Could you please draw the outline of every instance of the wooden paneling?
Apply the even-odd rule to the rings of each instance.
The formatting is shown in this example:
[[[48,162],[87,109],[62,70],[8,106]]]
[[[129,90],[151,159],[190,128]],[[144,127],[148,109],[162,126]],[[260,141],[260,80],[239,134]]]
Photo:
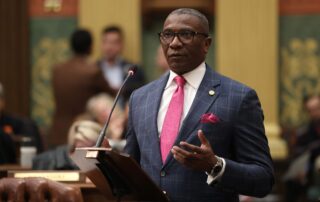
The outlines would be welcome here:
[[[278,116],[278,68],[277,64],[278,58],[278,0],[218,0],[217,3],[217,65],[218,71],[232,78],[240,81],[254,88],[257,92],[260,99],[265,116],[265,123],[266,133],[268,137],[271,154],[274,159],[282,159],[287,157],[287,150],[286,143],[280,137],[280,132]]]
[[[320,14],[320,1],[318,0],[280,0],[279,2],[279,6],[280,14],[283,15],[292,15],[311,14]]]
[[[29,115],[29,73],[30,71],[28,57],[28,38],[29,40],[28,31],[28,1],[13,0],[7,1],[2,0],[0,3],[0,82],[4,85],[6,94],[7,106],[8,111],[22,115]]]
[[[198,1],[192,0],[142,0],[142,11],[143,15],[150,14],[154,12],[158,12],[162,10],[167,10],[171,11],[176,8],[192,8],[197,9],[209,15],[209,14],[213,14],[215,9],[214,6],[214,0],[196,0]]]
[[[69,16],[73,16],[77,15],[78,11],[78,0],[56,0],[56,3],[53,1],[46,1],[49,2],[48,4],[44,3],[47,2],[44,0],[29,0],[30,4],[29,8],[29,12],[31,16],[60,16],[58,17],[65,16],[63,17]]]
[[[94,47],[93,56],[96,60],[96,58],[100,57],[100,53],[101,33],[105,26],[112,25],[118,25],[123,29],[125,38],[125,44],[124,51],[123,55],[128,59],[134,62],[141,62],[141,21],[140,0],[80,0],[79,4],[79,26],[87,28],[91,30],[94,36]]]
[[[256,89],[264,107],[266,121],[278,123],[278,75],[277,60],[278,55],[277,46],[278,48],[277,39],[278,28],[277,19],[277,0],[244,0],[240,1],[236,0],[219,0],[217,3],[217,44],[217,67],[219,71]]]

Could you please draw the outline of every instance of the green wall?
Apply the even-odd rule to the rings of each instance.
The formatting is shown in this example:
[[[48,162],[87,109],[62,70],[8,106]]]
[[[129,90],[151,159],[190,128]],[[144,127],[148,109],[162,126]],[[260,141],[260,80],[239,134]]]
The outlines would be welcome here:
[[[280,89],[279,93],[280,111],[280,119],[282,125],[296,127],[306,123],[306,116],[302,102],[304,97],[311,94],[320,94],[320,55],[319,51],[320,33],[320,15],[298,15],[296,16],[280,16],[279,49],[280,58],[279,63],[280,66],[279,71]]]

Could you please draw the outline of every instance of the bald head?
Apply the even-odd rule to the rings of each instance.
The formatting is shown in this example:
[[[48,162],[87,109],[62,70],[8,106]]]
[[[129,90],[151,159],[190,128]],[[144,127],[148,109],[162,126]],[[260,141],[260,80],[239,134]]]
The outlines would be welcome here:
[[[209,33],[209,23],[207,18],[200,12],[194,9],[188,8],[180,8],[171,12],[167,17],[167,18],[172,15],[189,15],[194,16],[198,18],[201,25],[201,26],[206,33]]]

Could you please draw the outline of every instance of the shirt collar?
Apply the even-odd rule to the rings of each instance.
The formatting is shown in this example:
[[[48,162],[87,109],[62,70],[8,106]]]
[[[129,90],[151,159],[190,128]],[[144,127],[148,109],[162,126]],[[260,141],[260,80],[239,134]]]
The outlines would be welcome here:
[[[123,60],[120,56],[116,58],[114,65],[110,65],[106,60],[102,60],[103,66],[109,67],[122,66],[120,65]]]
[[[206,66],[205,67],[205,62],[202,62],[198,67],[193,70],[182,75],[190,86],[195,89],[198,89],[203,78],[205,74]],[[173,80],[177,75],[176,73],[171,70],[170,69],[170,73],[169,78],[167,82],[167,84],[165,88],[166,89],[171,85],[173,84]]]

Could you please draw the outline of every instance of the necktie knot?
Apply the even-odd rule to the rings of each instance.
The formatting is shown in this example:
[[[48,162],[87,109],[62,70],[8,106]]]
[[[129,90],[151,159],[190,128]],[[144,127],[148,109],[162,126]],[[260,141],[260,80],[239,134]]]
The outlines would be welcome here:
[[[176,76],[174,79],[177,85],[181,87],[185,87],[184,86],[186,82],[186,81],[183,76]]]

